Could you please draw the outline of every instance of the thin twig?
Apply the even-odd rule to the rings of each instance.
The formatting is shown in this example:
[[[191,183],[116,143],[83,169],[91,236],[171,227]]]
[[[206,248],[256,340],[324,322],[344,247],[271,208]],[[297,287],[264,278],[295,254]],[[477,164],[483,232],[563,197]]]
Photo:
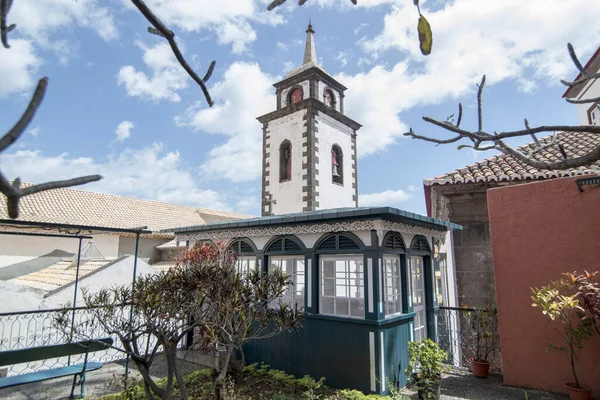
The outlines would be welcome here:
[[[459,127],[462,120],[462,114],[463,110],[462,105],[463,104],[459,103],[459,109],[457,121],[456,126]]]
[[[485,83],[486,77],[487,76],[483,75],[481,82],[478,86],[479,86],[477,97],[478,109],[478,131],[482,132],[482,94]]]
[[[179,63],[193,80],[200,86],[208,104],[211,108],[214,103],[206,86],[205,83],[212,73],[212,69],[214,68],[215,61],[212,62],[204,79],[200,79],[194,70],[190,66],[183,56],[174,38],[175,36],[174,32],[168,29],[154,14],[142,0],[132,0],[133,3],[153,26],[147,29],[151,33],[163,37],[167,40],[175,56]]]
[[[0,152],[4,150],[17,140],[25,130],[28,125],[32,120],[44,97],[48,82],[48,78],[46,77],[40,79],[27,108],[19,120],[0,140]]]

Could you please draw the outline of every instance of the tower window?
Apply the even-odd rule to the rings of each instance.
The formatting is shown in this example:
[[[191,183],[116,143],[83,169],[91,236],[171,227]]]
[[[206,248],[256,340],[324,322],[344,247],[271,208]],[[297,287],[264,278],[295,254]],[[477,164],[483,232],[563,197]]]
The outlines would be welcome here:
[[[302,101],[303,97],[303,92],[301,88],[300,87],[296,87],[290,91],[288,102],[288,104],[294,104],[299,102]]]
[[[284,181],[291,180],[291,144],[289,140],[286,140],[281,143],[280,148],[280,182]]]
[[[332,146],[331,155],[332,180],[332,182],[338,184],[343,185],[343,154],[340,147],[337,145]]]
[[[333,93],[330,89],[326,89],[323,94],[323,100],[324,104],[328,106],[328,107],[335,108],[335,97]]]

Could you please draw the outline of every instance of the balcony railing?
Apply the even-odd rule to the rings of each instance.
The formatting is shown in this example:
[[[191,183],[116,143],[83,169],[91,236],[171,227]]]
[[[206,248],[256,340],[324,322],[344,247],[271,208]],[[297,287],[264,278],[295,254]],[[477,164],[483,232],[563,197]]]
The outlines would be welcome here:
[[[484,345],[493,350],[490,356],[490,373],[502,374],[497,317],[495,310],[452,307],[440,307],[437,316],[438,343],[441,348],[448,353],[448,363],[455,367],[471,369],[471,358],[475,357],[478,338],[480,346]]]
[[[54,320],[62,313],[63,309],[50,309],[46,310],[27,311],[8,313],[0,313],[0,351],[11,350],[66,343],[69,339],[69,333],[64,333],[54,326]],[[73,364],[83,363],[84,354],[79,356],[64,357],[9,366],[4,370],[0,367],[0,376],[11,376]],[[117,335],[111,335],[104,330],[100,324],[95,321],[90,309],[83,307],[77,307],[69,310],[69,318],[72,318],[74,311],[74,321],[77,328],[85,327],[86,331],[82,333],[92,338],[113,337],[115,347],[122,347]],[[89,354],[88,360],[103,363],[125,359],[125,354],[113,348],[104,351],[100,351]],[[119,311],[125,316],[129,315],[129,307],[121,307]]]

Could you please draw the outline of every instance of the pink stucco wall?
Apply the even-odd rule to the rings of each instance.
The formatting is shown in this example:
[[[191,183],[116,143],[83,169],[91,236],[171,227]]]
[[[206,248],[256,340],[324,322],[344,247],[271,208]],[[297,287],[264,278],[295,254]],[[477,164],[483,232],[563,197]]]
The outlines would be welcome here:
[[[530,287],[538,287],[546,284],[551,280],[560,278],[562,272],[587,270],[592,271],[600,270],[600,188],[585,187],[584,193],[578,191],[574,178],[563,178],[534,183],[491,189],[487,195],[501,342],[504,383],[508,385],[536,388],[565,393],[564,382],[572,381],[568,353],[547,353],[542,345],[543,340],[559,343],[559,338],[538,308],[532,308]],[[594,389],[594,398],[600,398],[600,337],[594,331],[594,336],[586,342],[581,358],[586,384]]]

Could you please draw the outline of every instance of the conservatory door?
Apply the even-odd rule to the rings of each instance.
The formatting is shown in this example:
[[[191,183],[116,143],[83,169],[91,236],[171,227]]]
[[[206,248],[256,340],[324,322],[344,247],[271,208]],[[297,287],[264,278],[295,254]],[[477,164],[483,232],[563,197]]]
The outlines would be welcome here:
[[[415,314],[414,325],[414,341],[419,342],[427,338],[426,306],[424,267],[423,257],[412,256],[410,260],[411,268],[411,279],[413,306]]]

